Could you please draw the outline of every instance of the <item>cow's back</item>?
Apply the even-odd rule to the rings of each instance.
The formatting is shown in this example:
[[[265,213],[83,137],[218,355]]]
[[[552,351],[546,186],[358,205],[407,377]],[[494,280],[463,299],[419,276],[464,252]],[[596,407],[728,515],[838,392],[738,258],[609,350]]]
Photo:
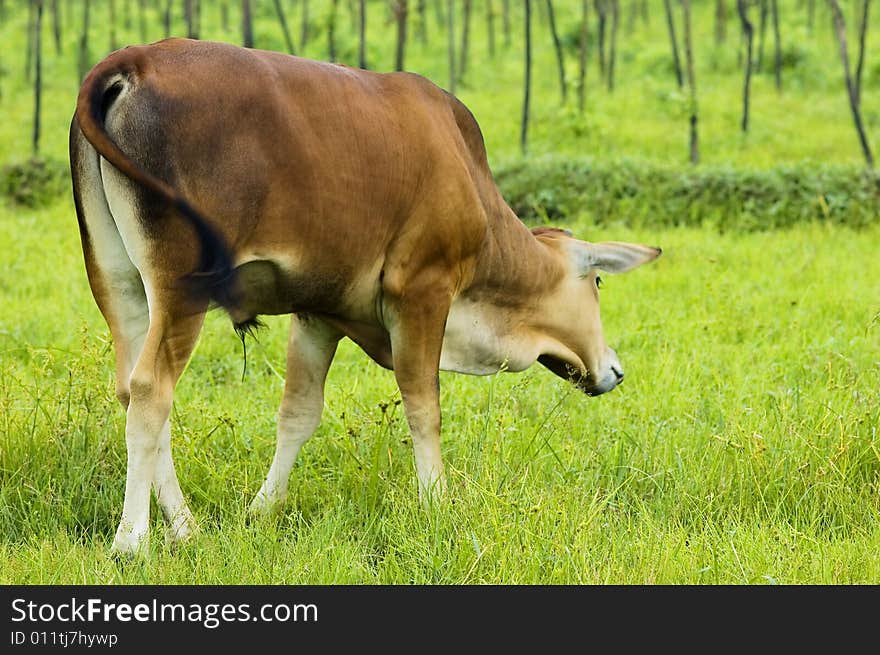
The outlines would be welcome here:
[[[137,46],[118,53],[138,62],[132,84],[121,93],[107,116],[107,128],[122,148],[148,170],[180,191],[214,224],[232,246],[237,262],[271,257],[307,276],[310,297],[329,300],[378,273],[377,265],[425,241],[456,250],[452,257],[472,248],[461,241],[480,237],[485,219],[472,150],[460,128],[461,111],[447,94],[425,79],[411,74],[381,74],[279,54],[208,42],[174,39],[147,46]],[[162,235],[161,212],[144,213],[145,230]],[[141,190],[145,207],[151,204],[150,193]],[[328,286],[314,287],[315,280],[328,281]]]

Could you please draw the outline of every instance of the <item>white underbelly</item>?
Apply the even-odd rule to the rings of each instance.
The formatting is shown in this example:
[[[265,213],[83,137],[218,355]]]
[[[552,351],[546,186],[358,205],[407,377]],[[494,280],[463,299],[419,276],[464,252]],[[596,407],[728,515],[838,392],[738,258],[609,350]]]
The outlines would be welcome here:
[[[457,299],[453,304],[448,315],[440,362],[440,370],[476,375],[491,375],[501,370],[518,371],[526,369],[534,362],[538,354],[531,346],[527,337],[517,333],[516,325],[496,308],[484,306],[467,300]]]

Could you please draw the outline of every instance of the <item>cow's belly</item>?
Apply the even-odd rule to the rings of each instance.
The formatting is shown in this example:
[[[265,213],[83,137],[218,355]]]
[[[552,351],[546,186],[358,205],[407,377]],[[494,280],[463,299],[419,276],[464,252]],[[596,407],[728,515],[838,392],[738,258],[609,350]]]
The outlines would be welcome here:
[[[301,311],[326,315],[328,321],[357,343],[382,366],[392,368],[391,345],[385,328],[373,327],[367,312],[358,310],[358,305],[372,306],[372,303],[357,303],[352,300],[360,290],[368,298],[370,289],[352,289],[341,280],[330,276],[297,274],[289,259],[275,258],[250,259],[243,257],[236,269],[239,276],[240,304],[231,314],[234,322],[241,323],[262,314],[282,314]],[[448,315],[441,354],[440,370],[476,375],[490,375],[502,370],[521,371],[533,365],[541,350],[520,327],[515,317],[494,307],[459,298],[453,304]],[[362,282],[368,287],[376,282]]]
[[[275,253],[262,253],[258,255],[247,253],[239,256],[236,268],[239,295],[237,307],[230,311],[234,321],[253,318],[258,315],[271,315],[298,312],[334,314],[341,314],[353,320],[368,320],[362,307],[350,299],[353,282],[338,270],[324,269],[305,263],[294,253],[279,255]]]
[[[518,371],[526,369],[534,362],[539,354],[526,335],[520,334],[513,319],[503,315],[495,308],[487,307],[467,300],[457,299],[451,308],[447,321],[440,362],[440,370],[476,375],[491,375],[501,370]]]

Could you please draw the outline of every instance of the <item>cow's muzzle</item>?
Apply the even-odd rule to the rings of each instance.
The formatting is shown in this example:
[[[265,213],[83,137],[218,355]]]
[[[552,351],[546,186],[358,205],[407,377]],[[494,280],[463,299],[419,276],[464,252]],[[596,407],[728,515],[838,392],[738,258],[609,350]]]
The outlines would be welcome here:
[[[609,392],[619,385],[624,380],[624,373],[622,368],[618,362],[609,366],[597,383],[590,385],[580,385],[587,395],[594,396]]]
[[[559,358],[549,355],[543,355],[537,360],[558,376],[571,382],[581,391],[589,396],[597,396],[611,391],[624,380],[624,372],[615,352],[609,348],[604,359],[596,373],[582,370]]]

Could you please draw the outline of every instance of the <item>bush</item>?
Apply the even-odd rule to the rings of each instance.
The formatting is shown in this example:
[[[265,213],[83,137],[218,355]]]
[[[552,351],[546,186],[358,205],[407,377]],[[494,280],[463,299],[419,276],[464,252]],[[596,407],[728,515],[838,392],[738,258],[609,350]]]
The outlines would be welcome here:
[[[5,165],[0,171],[0,194],[7,197],[13,204],[31,207],[35,207],[48,204],[69,190],[69,170],[67,164],[62,162],[33,158],[22,162]]]
[[[520,218],[527,222],[567,219],[584,213],[597,225],[616,223],[643,226],[710,225],[720,230],[759,230],[779,228],[806,221],[826,221],[858,228],[877,222],[880,215],[880,175],[857,166],[829,166],[801,164],[765,170],[743,170],[724,167],[672,168],[632,161],[602,162],[586,159],[547,158],[519,160],[497,167],[496,178],[503,195]]]
[[[584,214],[596,225],[622,224],[636,226],[709,225],[721,231],[750,231],[781,228],[801,222],[823,221],[860,228],[880,221],[880,174],[857,166],[830,166],[805,163],[760,170],[719,167],[674,168],[632,160],[603,161],[586,158],[559,158],[550,156],[515,160],[495,167],[495,178],[504,197],[520,218],[529,223],[564,221]],[[14,204],[30,207],[45,206],[70,191],[68,164],[54,160],[31,159],[0,168],[0,192]]]

